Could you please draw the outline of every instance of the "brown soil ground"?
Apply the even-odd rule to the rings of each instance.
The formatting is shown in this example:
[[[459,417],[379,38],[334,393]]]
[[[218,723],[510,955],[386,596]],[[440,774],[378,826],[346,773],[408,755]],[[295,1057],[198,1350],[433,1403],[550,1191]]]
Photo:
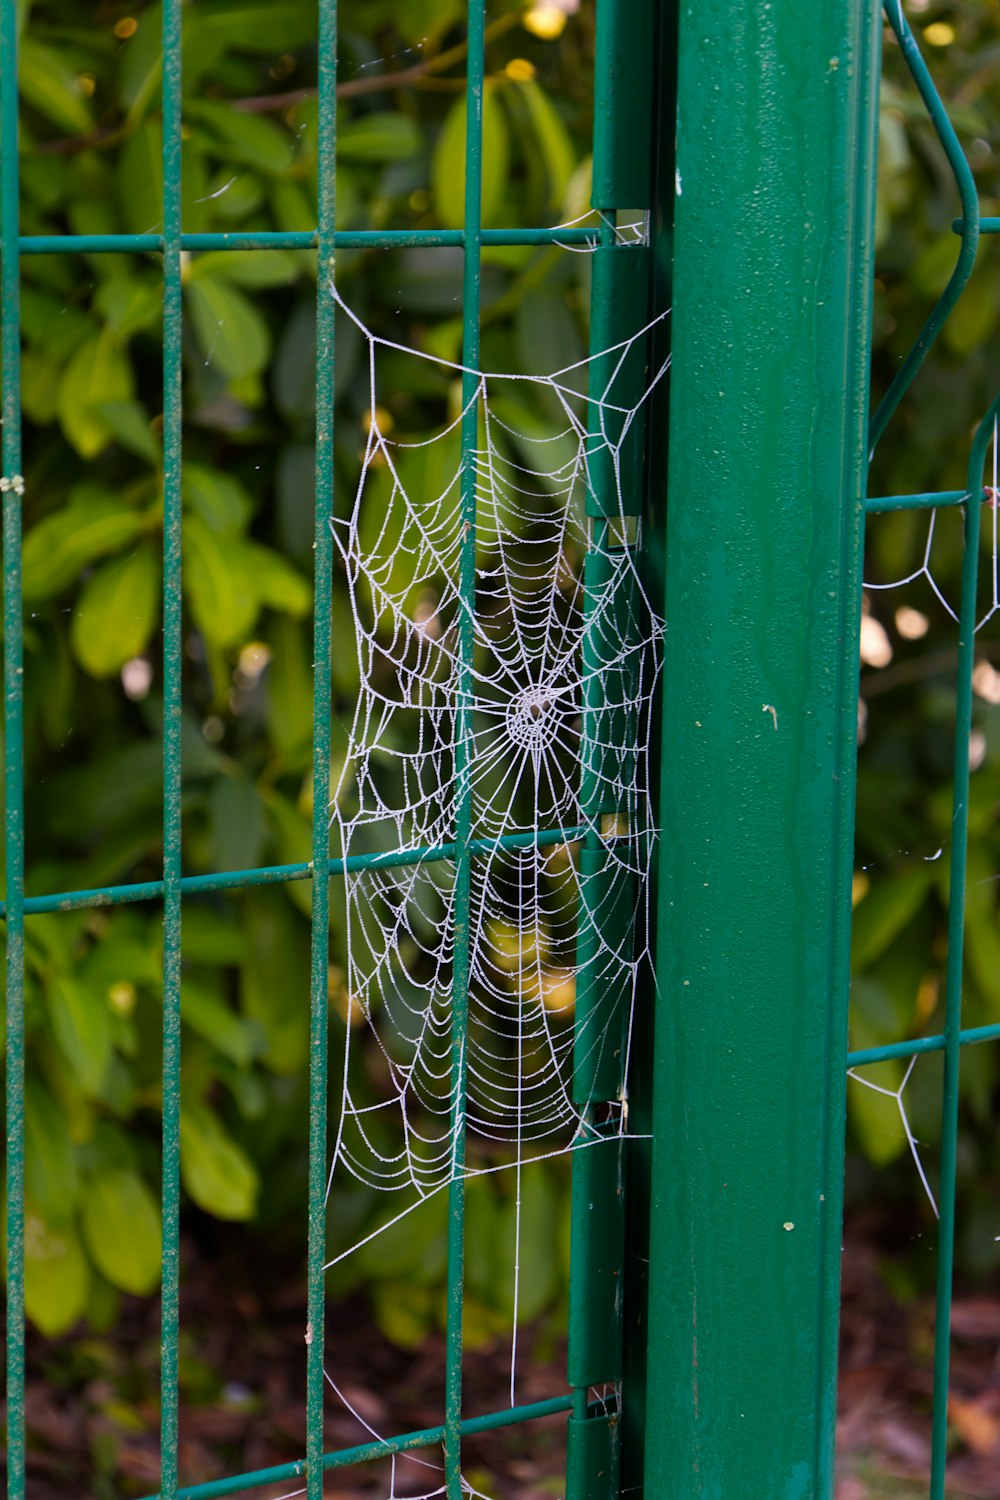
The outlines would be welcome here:
[[[210,1265],[189,1253],[185,1256],[182,1367],[181,1474],[189,1484],[301,1458],[304,1438],[304,1303],[301,1285],[277,1280],[264,1294],[246,1289],[239,1265]],[[154,1493],[158,1482],[157,1386],[158,1334],[156,1305],[128,1302],[113,1333],[28,1347],[29,1500],[119,1500]],[[925,1494],[929,1459],[933,1309],[930,1299],[895,1301],[886,1286],[877,1234],[870,1223],[856,1225],[845,1246],[837,1500],[910,1500]],[[364,1442],[372,1436],[436,1426],[442,1409],[443,1342],[433,1336],[414,1354],[401,1353],[373,1334],[367,1308],[361,1303],[332,1309],[328,1332],[329,1365],[342,1373],[342,1400],[328,1391],[324,1441],[327,1451]],[[955,1304],[950,1415],[953,1447],[948,1478],[952,1500],[1000,1500],[1000,1288],[959,1297]],[[468,1479],[493,1500],[549,1500],[563,1494],[564,1420],[557,1418],[487,1434],[466,1444],[465,1468]],[[433,1494],[443,1484],[438,1449],[406,1457],[330,1474],[327,1500],[385,1500]],[[520,1337],[517,1400],[526,1403],[563,1395],[564,1350],[537,1331]],[[467,1355],[465,1375],[466,1408],[472,1413],[501,1408],[509,1402],[509,1348],[496,1346]],[[298,1492],[300,1484],[293,1480],[245,1493],[272,1500]]]

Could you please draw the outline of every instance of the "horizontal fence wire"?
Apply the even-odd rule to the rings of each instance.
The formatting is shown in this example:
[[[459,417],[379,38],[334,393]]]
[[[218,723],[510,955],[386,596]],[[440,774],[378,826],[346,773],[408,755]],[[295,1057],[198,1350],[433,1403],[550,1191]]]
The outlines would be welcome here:
[[[352,249],[464,248],[467,243],[467,230],[341,230],[327,237],[318,230],[300,231],[260,231],[180,233],[179,241],[182,251],[307,250],[320,248],[321,241],[331,240],[335,248]],[[19,236],[17,245],[22,255],[89,253],[164,253],[166,238],[156,233],[142,234],[113,233]],[[479,243],[485,246],[595,246],[598,241],[595,227],[484,228]]]
[[[868,497],[865,501],[865,510],[867,514],[873,514],[912,510],[934,509],[952,507],[968,503],[972,493],[967,490],[957,491],[929,492],[876,497]],[[986,503],[993,503],[994,498],[990,492],[982,490],[979,498]]]
[[[413,1431],[394,1438],[382,1439],[320,1455],[321,1472],[327,1472],[437,1445],[445,1441],[446,1427],[442,1425]],[[214,1500],[250,1489],[308,1476],[308,1460],[298,1460],[283,1464],[182,1488],[177,1491],[175,1500]],[[566,1413],[573,1407],[573,1397],[566,1396],[535,1403],[516,1406],[461,1421],[459,1427],[460,1436],[471,1436]],[[143,1498],[145,1500],[162,1500],[160,1493]]]
[[[162,899],[164,892],[163,880],[114,885],[23,898],[25,914],[47,913],[138,903]],[[179,884],[184,894],[204,894],[313,879],[315,865],[310,861],[181,877]],[[452,842],[408,850],[395,850],[327,859],[327,871],[330,876],[456,860],[460,845]],[[534,847],[541,848],[576,841],[584,836],[585,828],[575,828],[513,834],[491,839],[475,839],[468,844],[468,853],[474,857],[491,854],[499,850]],[[7,905],[0,901],[0,920],[6,916]]]

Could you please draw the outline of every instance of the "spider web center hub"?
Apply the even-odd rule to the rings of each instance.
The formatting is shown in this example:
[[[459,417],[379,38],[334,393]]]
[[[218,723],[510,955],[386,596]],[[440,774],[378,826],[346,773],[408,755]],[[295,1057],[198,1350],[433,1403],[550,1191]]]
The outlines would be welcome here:
[[[542,749],[554,739],[560,718],[559,709],[551,691],[541,686],[535,685],[522,690],[513,697],[507,709],[506,718],[507,733],[512,743],[524,749],[535,751]]]

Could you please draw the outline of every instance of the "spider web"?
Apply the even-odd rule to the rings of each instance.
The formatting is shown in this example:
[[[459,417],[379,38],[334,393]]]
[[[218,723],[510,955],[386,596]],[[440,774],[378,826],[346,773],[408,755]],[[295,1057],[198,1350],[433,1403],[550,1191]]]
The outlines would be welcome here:
[[[987,599],[974,628],[978,636],[1000,611],[1000,463],[998,423],[993,426],[990,483],[984,491],[989,509],[989,523],[981,529],[982,570],[987,584]],[[863,587],[870,594],[883,595],[904,590],[911,585],[928,586],[934,602],[956,625],[959,621],[957,602],[950,597],[935,574],[936,535],[942,522],[938,510],[930,510],[918,565],[902,575],[883,582],[865,578]],[[912,1126],[904,1097],[918,1060],[916,1052],[898,1060],[906,1065],[896,1087],[887,1087],[853,1068],[847,1071],[853,1082],[895,1103],[900,1126],[924,1193],[936,1219],[940,1217],[939,1205],[920,1154],[921,1143]],[[890,666],[894,652],[886,629],[870,612],[866,598],[861,631],[861,655],[863,664],[876,669],[862,685],[862,711],[859,715],[859,739],[864,740],[867,723],[866,697],[879,695],[878,670]],[[895,611],[895,629],[903,639],[922,639],[931,625],[926,613],[905,603]],[[992,703],[1000,701],[1000,678],[985,655],[973,670],[973,686],[977,694]],[[973,771],[985,755],[986,741],[982,730],[973,729],[970,745],[970,760]],[[943,854],[943,845],[934,853],[921,855],[925,862],[934,862]],[[876,516],[868,524],[879,524]]]
[[[989,557],[989,600],[976,625],[977,634],[1000,612],[1000,520],[998,509],[1000,477],[998,473],[998,434],[995,422],[992,446],[992,483],[986,490],[990,512],[990,525],[983,530],[982,547]],[[920,581],[926,581],[936,601],[953,621],[958,622],[957,606],[948,597],[934,574],[935,533],[939,525],[938,510],[932,510],[929,517],[922,555],[918,566],[902,576],[886,581],[864,580],[865,589],[875,592],[889,592]]]
[[[330,290],[367,343],[370,392],[366,440],[351,514],[333,525],[352,614],[360,687],[331,810],[336,852],[348,863],[344,883],[348,1007],[339,1113],[332,1136],[329,1188],[344,1174],[397,1198],[385,1229],[452,1182],[584,1147],[628,1126],[624,1085],[599,1122],[573,1082],[582,1066],[595,1077],[611,1049],[625,1079],[632,1009],[640,974],[649,962],[648,872],[653,838],[649,740],[663,626],[642,585],[641,540],[625,458],[648,398],[666,368],[645,373],[648,325],[613,349],[547,376],[474,373],[478,436],[475,452],[475,599],[463,598],[459,585],[463,549],[472,544],[463,515],[462,367],[378,337]],[[472,814],[465,1098],[454,1097],[451,1011],[456,965],[467,961],[456,945],[457,808],[464,799]],[[413,373],[413,360],[449,394],[451,418],[428,439],[396,438],[380,388]],[[622,402],[623,372],[639,358],[644,371],[639,401]],[[463,613],[474,641],[471,663],[458,646]],[[578,1015],[583,988],[608,998]],[[596,850],[603,875],[595,885],[584,843]],[[469,726],[465,755],[455,755],[458,722]],[[469,1157],[455,1149],[459,1129],[469,1137]]]

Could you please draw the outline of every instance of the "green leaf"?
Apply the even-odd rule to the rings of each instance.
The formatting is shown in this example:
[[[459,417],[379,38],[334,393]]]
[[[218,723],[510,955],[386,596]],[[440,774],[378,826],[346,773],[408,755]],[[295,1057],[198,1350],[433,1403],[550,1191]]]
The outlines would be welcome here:
[[[405,40],[415,46],[425,42],[432,35],[443,31],[462,16],[465,10],[465,0],[406,0],[405,4],[393,6],[393,24]]]
[[[200,0],[192,18],[192,42],[200,42],[202,38],[209,38],[242,51],[266,55],[289,52],[315,40],[316,34],[315,5],[308,0],[282,0],[281,10],[276,10],[273,0]]]
[[[24,100],[61,131],[72,135],[89,133],[93,128],[93,117],[77,85],[77,73],[67,62],[62,50],[46,46],[29,34],[21,40],[18,62],[18,78],[20,90]]]
[[[264,830],[262,807],[257,789],[248,777],[241,775],[218,777],[212,788],[209,800],[211,835],[215,868],[228,870],[254,868],[259,861]]]
[[[312,857],[311,825],[294,804],[279,794],[272,792],[264,798],[270,823],[275,832],[280,862],[290,864],[307,863]],[[311,915],[311,894],[305,882],[295,881],[284,886],[289,898],[306,916]]]
[[[436,1299],[433,1289],[403,1280],[377,1284],[372,1290],[372,1307],[379,1332],[398,1348],[415,1351],[426,1345],[427,1339],[436,1324]]]
[[[126,661],[142,652],[149,640],[157,619],[160,594],[160,563],[151,544],[144,543],[128,556],[103,564],[88,581],[73,612],[70,633],[71,646],[77,659],[93,677],[107,677],[118,671]]]
[[[125,143],[119,156],[117,179],[119,208],[125,225],[130,232],[146,234],[159,232],[162,227],[163,188],[162,133],[160,121],[151,118],[144,121]]]
[[[159,1207],[148,1188],[136,1173],[124,1168],[114,1168],[88,1181],[84,1197],[81,1221],[84,1240],[95,1265],[110,1283],[121,1290],[136,1295],[146,1295],[155,1289],[160,1278],[161,1230]]]
[[[285,178],[280,178],[274,183],[271,198],[271,205],[278,228],[295,232],[311,232],[315,230],[317,217],[315,202],[302,184]],[[339,177],[338,173],[338,200],[339,196]]]
[[[287,285],[298,278],[299,268],[292,254],[276,249],[234,252],[223,251],[200,253],[191,263],[186,279],[188,285],[206,276],[217,277],[243,287],[264,288]]]
[[[22,560],[22,578],[24,597],[31,601],[49,598],[63,590],[89,562],[125,547],[140,535],[144,525],[142,516],[123,507],[119,501],[95,484],[84,484],[74,491],[68,505],[32,526],[25,539]]]
[[[156,283],[119,275],[102,282],[95,295],[94,306],[117,339],[126,340],[136,332],[158,328],[161,321],[162,295],[160,286]]]
[[[309,612],[312,600],[311,586],[281,554],[256,542],[245,541],[240,544],[240,552],[262,603],[274,610],[300,618]]]
[[[270,373],[274,397],[281,414],[292,421],[310,419],[315,411],[316,333],[315,307],[309,302],[302,301],[295,307],[281,336]],[[340,374],[341,347],[339,323],[335,343],[337,353],[335,384]],[[348,340],[348,355],[352,352]]]
[[[852,940],[852,966],[855,972],[862,972],[881,956],[919,911],[934,880],[934,872],[931,867],[894,875],[875,886],[863,899],[854,913]]]
[[[194,622],[207,638],[219,646],[233,646],[245,640],[256,619],[259,609],[259,599],[240,555],[234,552],[231,543],[208,529],[198,516],[192,516],[184,529],[184,582]]]
[[[49,1224],[60,1227],[71,1219],[78,1191],[78,1177],[75,1154],[64,1115],[46,1087],[29,1079],[25,1093],[25,1188],[27,1196],[38,1205]]]
[[[567,369],[584,357],[585,351],[578,321],[574,317],[564,297],[554,295],[551,286],[529,290],[520,301],[515,314],[515,323],[518,357],[518,368],[526,373],[544,375],[554,370]],[[555,430],[560,432],[565,424],[565,412],[557,405],[553,414],[559,424]]]
[[[62,376],[57,397],[57,413],[65,436],[83,459],[96,458],[113,439],[113,430],[100,410],[105,404],[131,401],[135,392],[131,365],[110,334],[104,332],[87,340],[74,355]]]
[[[436,1284],[444,1273],[447,1263],[448,1204],[446,1194],[439,1193],[428,1198],[411,1212],[393,1222],[396,1213],[387,1214],[384,1228],[355,1252],[358,1265],[366,1277],[378,1281],[404,1279],[411,1284]]]
[[[235,111],[230,105],[201,101],[188,101],[185,107],[188,117],[204,125],[215,138],[227,165],[241,163],[270,175],[286,173],[292,165],[293,140],[286,130],[263,116]]]
[[[23,412],[31,421],[40,425],[46,425],[54,419],[57,409],[58,386],[61,370],[57,363],[29,349],[24,349],[21,362],[21,401]]]
[[[49,1013],[56,1041],[85,1093],[92,1098],[100,1098],[112,1054],[111,1017],[103,995],[99,989],[81,982],[69,975],[60,975],[52,982],[49,992]]]
[[[569,182],[577,165],[577,158],[569,132],[544,90],[535,81],[523,80],[514,85],[527,107],[542,162],[545,168],[548,185],[547,205],[551,210],[559,210],[564,203]],[[558,367],[554,360],[550,368]]]
[[[516,1308],[518,1322],[528,1322],[537,1318],[552,1299],[557,1289],[557,1268],[553,1252],[552,1220],[556,1185],[540,1164],[522,1167],[520,1191],[519,1238],[518,1242],[518,1205],[516,1195],[510,1194],[501,1203],[498,1219],[496,1243],[500,1253],[492,1301],[508,1316],[514,1317],[515,1307],[513,1267],[516,1261],[519,1267]]]
[[[966,930],[967,959],[976,982],[989,1004],[989,1014],[985,1019],[989,1024],[1000,1018],[1000,932],[997,927],[996,913],[992,910],[979,910],[974,902],[970,902]]]
[[[421,149],[423,142],[422,134],[416,122],[407,116],[392,112],[376,112],[346,123],[338,129],[337,146],[338,156],[348,161],[377,162],[388,162],[406,159]]]
[[[238,288],[215,277],[204,276],[200,279],[189,280],[186,286],[186,301],[205,365],[216,368],[227,380],[238,379],[260,371],[266,365],[270,349],[270,338],[264,318]]]
[[[137,15],[138,29],[124,44],[116,77],[118,100],[127,113],[129,126],[134,126],[150,108],[159,95],[162,71],[162,7],[158,0]]]
[[[232,537],[244,532],[252,514],[252,500],[241,483],[220,469],[209,468],[192,462],[185,464],[182,481],[183,496],[185,503],[200,519],[209,530],[219,536]]]
[[[162,458],[160,445],[152,430],[149,417],[138,401],[125,402],[104,402],[96,409],[101,418],[105,421],[120,445],[155,468],[159,468]]]
[[[263,1060],[274,1073],[292,1076],[303,1066],[308,1054],[308,1006],[298,998],[308,994],[309,974],[308,945],[303,942],[306,926],[287,901],[275,899],[277,892],[251,891],[244,897],[243,930],[247,936],[241,972],[241,1006],[246,1015],[263,1026],[267,1040]]]
[[[265,711],[270,735],[286,760],[290,758],[297,763],[298,754],[308,755],[311,740],[313,688],[310,660],[303,632],[300,626],[286,616],[278,620],[268,635],[273,657],[267,669]]]
[[[242,931],[235,921],[203,903],[195,903],[184,913],[184,957],[195,963],[226,967],[243,962],[246,952],[246,941]]]
[[[28,1204],[25,1215],[25,1307],[28,1316],[44,1336],[51,1338],[66,1332],[85,1312],[91,1280],[90,1272],[76,1233],[71,1229],[57,1229],[48,1224],[36,1207]]]
[[[240,1068],[247,1068],[253,1060],[256,1050],[254,1030],[244,1019],[232,1011],[209,985],[187,978],[182,981],[181,996],[182,1019],[196,1033]]]
[[[458,99],[451,108],[446,118],[434,150],[432,162],[432,191],[438,218],[446,228],[460,228],[464,225],[465,203],[466,108],[464,99]],[[482,209],[483,223],[488,226],[496,222],[497,213],[507,185],[509,150],[508,127],[494,86],[486,85],[483,100],[483,186]]]
[[[217,1117],[204,1106],[182,1107],[180,1124],[181,1172],[184,1187],[198,1207],[220,1219],[238,1221],[250,1220],[255,1215],[260,1184],[257,1170],[244,1151],[225,1132]]]
[[[994,338],[997,321],[997,298],[992,277],[977,273],[972,278],[943,326],[943,338],[948,347],[963,359]]]

